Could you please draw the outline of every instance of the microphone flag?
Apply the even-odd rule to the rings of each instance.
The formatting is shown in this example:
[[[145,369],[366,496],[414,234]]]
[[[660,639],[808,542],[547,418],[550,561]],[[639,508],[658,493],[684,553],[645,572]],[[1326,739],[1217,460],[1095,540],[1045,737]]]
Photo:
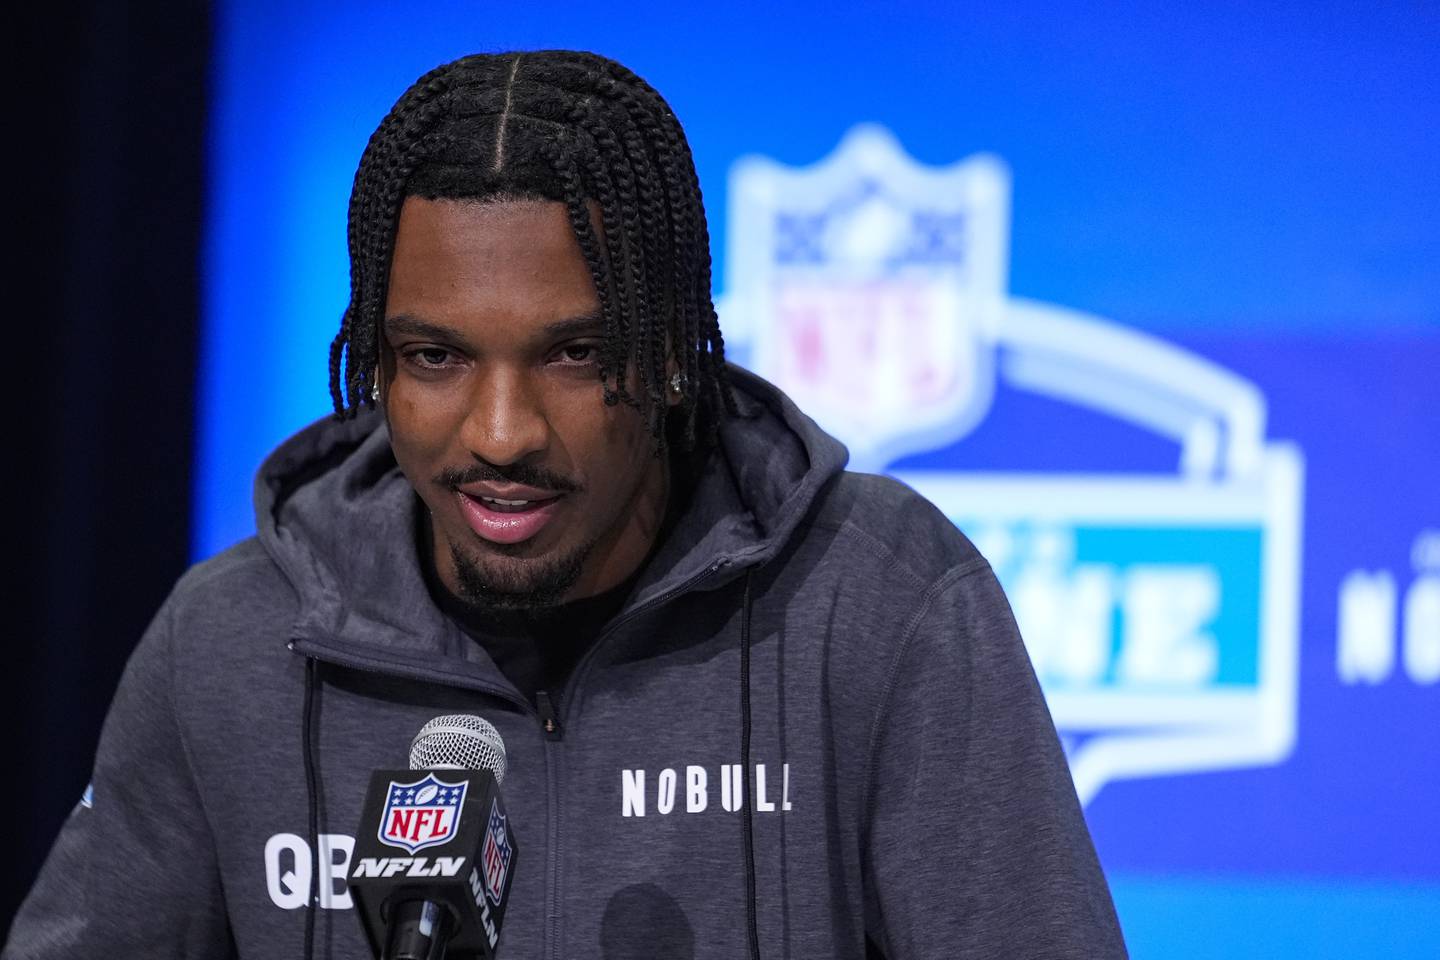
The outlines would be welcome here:
[[[402,770],[376,771],[372,776],[356,838],[348,884],[364,930],[375,956],[381,955],[387,941],[387,926],[400,904],[427,901],[445,914],[433,919],[452,930],[445,948],[445,956],[494,959],[511,878],[519,855],[495,778],[489,770],[444,769],[430,771]]]

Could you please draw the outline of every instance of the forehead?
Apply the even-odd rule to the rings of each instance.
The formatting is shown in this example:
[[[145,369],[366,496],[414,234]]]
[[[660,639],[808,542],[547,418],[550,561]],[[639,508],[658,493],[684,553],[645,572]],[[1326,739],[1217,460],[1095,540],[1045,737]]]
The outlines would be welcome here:
[[[397,228],[387,298],[387,317],[403,312],[427,321],[451,324],[477,320],[543,322],[593,312],[599,308],[593,280],[570,225],[567,209],[562,203],[539,200],[473,201],[463,200],[431,200],[411,196],[403,204]]]

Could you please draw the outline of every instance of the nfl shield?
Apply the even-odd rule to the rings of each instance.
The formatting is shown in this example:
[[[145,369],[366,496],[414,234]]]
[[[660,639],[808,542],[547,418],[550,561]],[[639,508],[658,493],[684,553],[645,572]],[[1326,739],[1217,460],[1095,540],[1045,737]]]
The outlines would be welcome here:
[[[751,327],[754,370],[786,391],[849,448],[854,469],[879,470],[904,452],[946,445],[962,436],[984,416],[994,389],[993,345],[1005,298],[1009,179],[1000,161],[982,155],[942,169],[917,165],[885,129],[867,125],[853,129],[830,157],[811,167],[796,170],[756,156],[739,162],[731,178],[730,299]]]
[[[391,781],[378,833],[381,843],[403,849],[412,854],[422,849],[445,843],[455,835],[469,782],[448,783],[429,773],[423,779],[408,783]]]
[[[496,905],[500,905],[514,849],[510,842],[506,825],[507,817],[499,812],[498,801],[492,800],[492,806],[483,845],[481,858],[484,869],[485,889],[486,896]]]

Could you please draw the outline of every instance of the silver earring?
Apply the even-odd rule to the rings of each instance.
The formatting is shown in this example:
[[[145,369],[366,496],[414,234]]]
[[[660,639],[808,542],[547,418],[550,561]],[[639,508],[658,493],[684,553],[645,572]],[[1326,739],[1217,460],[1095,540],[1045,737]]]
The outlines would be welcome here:
[[[682,373],[676,372],[671,378],[669,383],[671,391],[676,394],[680,394],[683,388],[684,378]]]
[[[371,395],[372,401],[378,403],[381,395],[380,386],[377,380],[372,386]]]

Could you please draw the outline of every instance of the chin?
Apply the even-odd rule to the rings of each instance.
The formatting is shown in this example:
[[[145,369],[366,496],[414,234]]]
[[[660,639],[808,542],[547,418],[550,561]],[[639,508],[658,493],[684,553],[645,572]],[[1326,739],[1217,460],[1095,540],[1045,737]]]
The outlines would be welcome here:
[[[476,557],[452,544],[451,553],[461,598],[478,607],[500,610],[531,610],[552,607],[563,602],[568,591],[578,580],[590,549],[587,545],[564,554],[525,558],[509,556]],[[506,553],[525,544],[506,547]]]

